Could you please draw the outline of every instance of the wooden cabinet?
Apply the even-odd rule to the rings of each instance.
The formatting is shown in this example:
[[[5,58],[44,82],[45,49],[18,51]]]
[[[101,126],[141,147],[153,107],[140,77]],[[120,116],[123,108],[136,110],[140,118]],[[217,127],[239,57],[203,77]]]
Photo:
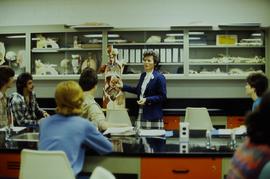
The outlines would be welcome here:
[[[163,117],[164,123],[164,128],[167,130],[177,130],[179,129],[180,117],[181,116],[165,116]]]
[[[0,156],[0,177],[17,177],[19,176],[20,162],[20,154],[13,153],[15,154],[9,153],[1,153]]]
[[[245,120],[245,117],[243,116],[228,116],[227,119],[227,128],[235,128],[240,126],[244,124]]]
[[[148,179],[152,178],[159,179],[177,179],[186,178],[215,179],[221,179],[221,164],[222,158],[177,158],[179,159],[173,158],[142,158],[141,163],[141,179]]]

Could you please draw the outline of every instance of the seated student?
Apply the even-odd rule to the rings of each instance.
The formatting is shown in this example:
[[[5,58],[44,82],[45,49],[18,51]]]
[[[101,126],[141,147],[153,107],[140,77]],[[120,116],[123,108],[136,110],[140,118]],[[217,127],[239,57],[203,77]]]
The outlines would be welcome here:
[[[0,128],[4,127],[10,124],[11,123],[11,119],[10,112],[8,109],[6,92],[12,85],[14,81],[14,78],[15,74],[14,70],[7,66],[1,66],[0,69]]]
[[[252,110],[256,110],[254,109],[259,105],[261,100],[261,96],[265,93],[268,88],[268,80],[266,76],[262,73],[253,73],[249,75],[246,80],[247,82],[245,89],[246,89],[246,94],[251,97],[253,101],[254,101],[252,106]]]
[[[33,79],[31,74],[29,73],[23,73],[18,76],[16,83],[17,91],[17,92],[12,93],[10,97],[10,100],[9,107],[12,112],[12,114],[14,118],[14,125],[17,126],[30,126],[34,124],[35,125],[39,119],[48,116],[48,113],[40,108],[39,108],[34,91]]]
[[[83,108],[81,116],[88,119],[94,123],[98,128],[101,131],[105,131],[108,127],[108,123],[102,110],[98,103],[97,103],[94,98],[95,92],[96,94],[98,80],[96,71],[93,69],[89,68],[85,68],[81,74],[80,76],[79,83],[84,92],[84,99]]]
[[[86,147],[89,147],[97,152],[101,154],[112,152],[112,143],[102,135],[92,123],[85,119],[79,116],[82,112],[83,96],[83,92],[80,86],[76,82],[72,81],[65,81],[59,83],[56,87],[55,94],[56,106],[56,114],[41,120],[40,125],[40,133],[39,150],[61,150],[65,152],[70,162],[75,175],[77,175],[82,169],[84,161]]]
[[[227,179],[239,178],[244,179],[249,179],[247,178],[253,179],[258,178],[265,164],[270,161],[270,132],[269,128],[270,104],[270,92],[267,92],[262,98],[260,105],[251,113],[247,115],[246,119],[245,124],[247,128],[247,137],[243,144],[236,150],[232,159],[231,168],[228,174]]]

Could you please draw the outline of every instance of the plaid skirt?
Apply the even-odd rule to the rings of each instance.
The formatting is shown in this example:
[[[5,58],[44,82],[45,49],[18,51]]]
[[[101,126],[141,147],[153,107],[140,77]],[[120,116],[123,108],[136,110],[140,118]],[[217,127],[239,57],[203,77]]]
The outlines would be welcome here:
[[[160,120],[151,121],[145,120],[139,121],[137,120],[135,124],[135,125],[137,128],[146,129],[164,129],[164,124],[163,119],[158,119]]]

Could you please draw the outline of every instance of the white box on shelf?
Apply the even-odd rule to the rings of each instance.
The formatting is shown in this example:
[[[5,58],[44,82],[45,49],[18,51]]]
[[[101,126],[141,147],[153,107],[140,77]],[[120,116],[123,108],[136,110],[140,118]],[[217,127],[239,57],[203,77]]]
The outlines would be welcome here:
[[[160,62],[164,62],[162,63],[166,62],[166,52],[165,48],[161,48],[160,51]]]
[[[178,63],[179,61],[179,49],[177,48],[173,48],[173,60],[172,58],[173,63]]]
[[[171,63],[172,61],[172,52],[171,48],[167,48],[166,51],[166,62]]]
[[[130,53],[129,56],[130,54],[129,59],[130,59],[129,62],[131,63],[135,63],[135,49],[130,49]]]
[[[141,53],[141,49],[137,49],[135,50],[136,54],[135,53],[136,57],[136,60],[135,58],[136,63],[141,63],[142,61],[141,60],[142,56]]]

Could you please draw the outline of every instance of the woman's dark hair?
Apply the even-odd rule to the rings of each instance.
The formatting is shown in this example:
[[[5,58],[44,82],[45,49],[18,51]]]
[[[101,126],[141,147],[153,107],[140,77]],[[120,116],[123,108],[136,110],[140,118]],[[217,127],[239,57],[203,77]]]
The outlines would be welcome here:
[[[270,93],[269,91],[263,95],[262,98],[261,102],[259,106],[255,111],[250,113],[247,115],[245,123],[247,128],[247,134],[249,137],[251,142],[257,144],[266,144],[270,146],[270,133],[269,126],[270,106]]]
[[[33,80],[32,75],[30,73],[26,72],[21,74],[20,74],[17,79],[16,83],[17,91],[19,94],[23,95],[23,89],[27,86],[27,82],[30,80]]]
[[[10,78],[15,76],[15,73],[13,69],[7,66],[1,66],[0,69],[0,90],[7,82],[8,84],[8,82]]]
[[[97,83],[98,83],[98,79],[96,71],[93,69],[88,67],[84,69],[80,76],[79,83],[79,84],[83,90],[84,91],[88,91],[94,88]]]
[[[266,76],[262,73],[253,73],[249,75],[246,80],[249,85],[254,88],[255,88],[255,93],[256,91],[257,96],[261,97],[268,88],[268,80]]]
[[[147,56],[153,56],[153,60],[155,65],[155,68],[157,68],[159,64],[160,60],[159,61],[159,57],[157,53],[158,52],[156,52],[153,50],[147,50],[149,51],[145,51],[143,54],[143,59]]]

